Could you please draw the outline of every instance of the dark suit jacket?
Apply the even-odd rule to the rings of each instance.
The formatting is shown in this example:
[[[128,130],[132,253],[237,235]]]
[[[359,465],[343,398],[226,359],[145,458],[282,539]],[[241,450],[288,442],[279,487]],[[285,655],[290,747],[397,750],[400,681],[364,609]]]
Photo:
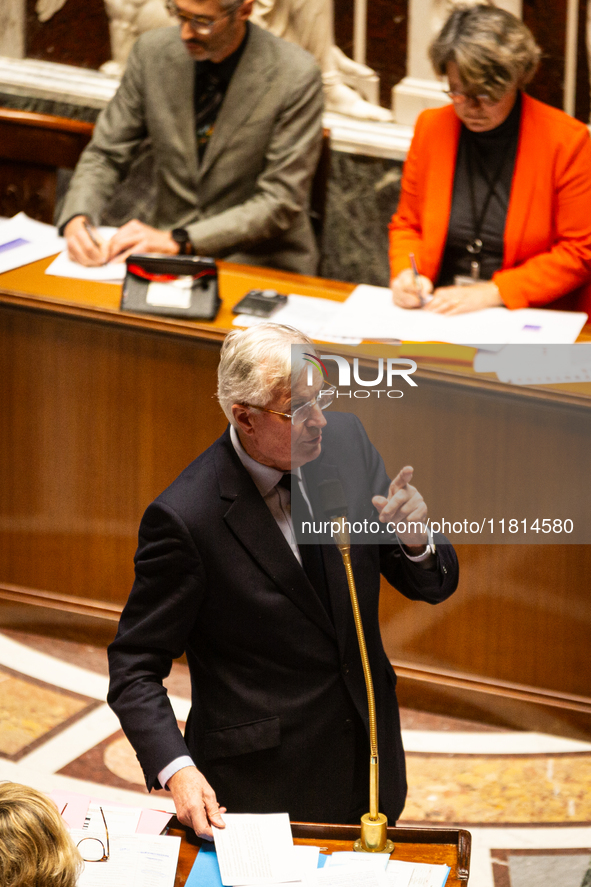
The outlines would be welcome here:
[[[194,63],[180,38],[178,27],[152,30],[142,35],[133,47],[120,88],[98,120],[92,140],[79,161],[59,219],[60,226],[77,214],[86,214],[97,224],[103,208],[129,167],[142,141],[149,135],[154,155],[157,198],[151,223],[161,229],[186,227],[198,254],[312,274],[316,272],[317,250],[308,214],[309,188],[318,160],[322,135],[322,86],[320,72],[312,56],[296,46],[250,24],[248,41],[229,85],[201,165],[198,160],[194,114]]]
[[[293,819],[342,822],[350,809],[355,751],[354,719],[358,714],[367,725],[366,693],[344,569],[336,546],[326,546],[324,554],[334,620],[333,624],[255,486],[236,455],[228,431],[185,470],[146,511],[140,529],[135,583],[121,618],[118,635],[109,649],[111,685],[108,699],[138,755],[149,789],[157,784],[158,771],[188,750],[213,786],[220,802],[234,812],[288,811]],[[381,806],[392,822],[401,814],[406,792],[405,769],[393,672],[382,646],[378,621],[380,571],[409,598],[436,603],[451,595],[457,584],[457,562],[450,546],[442,546],[438,551],[439,572],[428,572],[407,560],[397,545],[366,545],[353,548],[353,564],[374,682],[379,725]],[[323,452],[311,470],[319,478],[335,441],[340,441],[338,471],[353,502],[361,489],[384,493],[389,483],[382,462],[356,418],[333,412],[323,433]],[[170,671],[172,659],[186,652],[192,679],[192,709],[183,740],[160,680]]]

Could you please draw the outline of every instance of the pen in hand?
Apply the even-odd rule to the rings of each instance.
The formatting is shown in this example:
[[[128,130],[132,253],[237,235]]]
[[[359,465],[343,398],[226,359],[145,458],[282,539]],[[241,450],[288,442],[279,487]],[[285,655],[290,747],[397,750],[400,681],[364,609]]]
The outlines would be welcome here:
[[[420,300],[420,306],[423,307],[427,302],[424,296],[422,285],[415,258],[414,253],[409,253],[409,259],[410,259],[416,293]]]
[[[93,244],[99,251],[102,251],[103,244],[99,237],[98,233],[88,220],[84,220],[83,225],[85,230]]]

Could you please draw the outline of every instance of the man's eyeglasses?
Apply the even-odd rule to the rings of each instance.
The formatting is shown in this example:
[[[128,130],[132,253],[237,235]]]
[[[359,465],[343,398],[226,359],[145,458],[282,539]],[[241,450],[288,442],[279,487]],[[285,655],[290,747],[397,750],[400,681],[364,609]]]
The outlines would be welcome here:
[[[491,106],[498,103],[499,99],[493,99],[489,96],[485,94],[473,95],[461,92],[457,92],[453,90],[444,90],[444,93],[449,97],[453,104],[463,104],[467,102],[473,102],[479,105]]]
[[[187,23],[194,32],[207,36],[211,34],[219,22],[228,17],[243,3],[243,0],[238,0],[233,4],[220,16],[216,18],[212,18],[205,16],[187,14],[181,11],[173,0],[166,0],[166,8],[169,15],[176,18],[181,24]]]
[[[76,845],[80,851],[83,861],[88,862],[99,862],[108,861],[110,857],[109,833],[106,821],[102,807],[99,807],[105,828],[106,836],[106,845],[99,839],[92,837],[86,837],[81,839]]]
[[[311,417],[314,407],[318,406],[320,410],[325,410],[334,400],[336,391],[335,387],[328,387],[323,389],[310,401],[298,407],[291,413],[283,412],[263,407],[257,407],[250,404],[244,404],[244,406],[279,415],[291,420],[292,425],[297,426],[301,426]]]

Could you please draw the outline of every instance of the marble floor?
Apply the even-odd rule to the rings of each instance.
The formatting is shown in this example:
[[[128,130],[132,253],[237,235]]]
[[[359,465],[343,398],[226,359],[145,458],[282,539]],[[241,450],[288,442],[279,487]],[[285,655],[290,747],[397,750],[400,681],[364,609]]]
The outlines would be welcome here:
[[[403,738],[407,756],[409,795],[400,824],[438,825],[451,824],[467,827],[473,836],[470,887],[534,887],[550,884],[565,887],[591,887],[591,743],[541,734],[498,730],[478,723],[402,710]],[[0,778],[28,783],[46,791],[61,787],[96,794],[97,784],[103,796],[143,806],[152,806],[154,797],[147,794],[134,753],[119,728],[118,720],[106,705],[107,669],[105,648],[7,629],[0,632]],[[190,687],[187,667],[176,663],[166,685],[178,720],[182,723],[188,715]],[[173,810],[169,794],[159,791],[158,806]]]

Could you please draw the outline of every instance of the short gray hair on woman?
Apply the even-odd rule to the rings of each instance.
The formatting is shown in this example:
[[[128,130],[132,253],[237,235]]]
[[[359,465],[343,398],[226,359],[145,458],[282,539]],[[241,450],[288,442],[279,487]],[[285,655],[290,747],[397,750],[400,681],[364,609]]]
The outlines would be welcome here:
[[[227,337],[222,346],[218,371],[218,398],[221,408],[231,424],[235,424],[232,414],[232,405],[237,403],[265,407],[272,399],[276,391],[290,391],[292,379],[292,345],[307,345],[312,353],[316,353],[311,340],[301,332],[289,326],[270,323],[263,323],[243,330],[234,330]]]
[[[523,22],[506,10],[489,5],[482,4],[474,5],[462,4],[456,6],[429,47],[429,55],[436,74],[445,76],[449,62],[456,62],[463,86],[475,94],[485,94],[495,101],[510,89],[516,86],[522,88],[532,79],[536,71],[541,54],[531,32]]]

